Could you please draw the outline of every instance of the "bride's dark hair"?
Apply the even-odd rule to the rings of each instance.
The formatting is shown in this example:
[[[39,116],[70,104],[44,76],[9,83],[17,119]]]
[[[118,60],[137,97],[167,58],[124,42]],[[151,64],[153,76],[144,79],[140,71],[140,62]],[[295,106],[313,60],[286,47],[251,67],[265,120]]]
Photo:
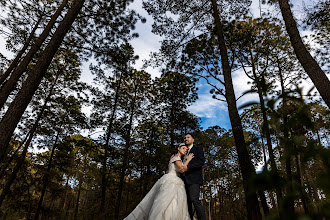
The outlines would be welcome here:
[[[178,153],[178,148],[182,148],[180,147],[185,146],[187,145],[183,143],[180,143],[180,144],[176,146],[173,150],[172,155],[173,155]]]

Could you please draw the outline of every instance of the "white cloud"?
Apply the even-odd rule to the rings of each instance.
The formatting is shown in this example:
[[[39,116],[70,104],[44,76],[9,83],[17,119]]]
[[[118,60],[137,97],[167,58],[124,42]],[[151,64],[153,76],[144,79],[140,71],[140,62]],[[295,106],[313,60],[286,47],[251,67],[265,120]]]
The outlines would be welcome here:
[[[160,47],[160,43],[152,42],[154,38],[158,38],[150,32],[145,31],[147,32],[140,33],[140,37],[136,39],[135,39],[130,42],[134,48],[135,54],[139,56],[139,58],[136,62],[134,66],[138,70],[142,69],[143,63],[144,65],[143,61],[149,59],[150,52],[156,52]],[[152,78],[159,77],[161,73],[158,69],[150,67],[148,67],[144,70],[150,74],[151,74]],[[146,25],[148,24],[143,24]]]
[[[136,27],[136,32],[139,33],[139,38],[136,38],[131,41],[130,42],[134,48],[135,54],[139,56],[139,60],[137,60],[134,66],[137,70],[142,69],[143,64],[143,60],[148,60],[151,52],[157,52],[160,48],[160,42],[163,38],[159,36],[152,33],[152,27],[153,21],[152,17],[148,15],[148,14],[142,7],[142,0],[136,0],[129,6],[147,19],[146,23],[137,22]],[[152,78],[159,77],[161,73],[157,68],[148,67],[144,70],[150,74],[151,74]]]
[[[251,85],[247,83],[249,82],[247,81],[251,81],[246,75],[243,71],[237,71],[232,73],[232,77],[233,83],[236,99],[240,99],[237,102],[238,107],[243,104],[249,101],[255,100],[259,99],[258,98],[257,94],[247,94],[240,98],[239,98],[244,92],[251,89]]]
[[[213,99],[211,94],[199,94],[199,99],[192,105],[188,107],[188,110],[199,117],[212,118],[216,118],[217,114],[215,114],[219,111],[222,111],[227,109],[226,103]]]

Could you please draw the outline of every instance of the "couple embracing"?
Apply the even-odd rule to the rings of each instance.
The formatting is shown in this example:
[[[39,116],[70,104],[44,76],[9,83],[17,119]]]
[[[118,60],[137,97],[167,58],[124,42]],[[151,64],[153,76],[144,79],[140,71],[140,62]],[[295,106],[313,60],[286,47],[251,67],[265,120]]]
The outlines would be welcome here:
[[[205,161],[203,149],[200,147],[193,144],[194,139],[191,133],[185,135],[184,142],[177,147],[174,155],[170,158],[168,166],[168,173],[164,175],[157,181],[149,192],[137,206],[124,220],[193,220],[194,213],[192,206],[194,206],[198,220],[206,220],[205,211],[199,199],[200,187],[203,183],[202,167]]]

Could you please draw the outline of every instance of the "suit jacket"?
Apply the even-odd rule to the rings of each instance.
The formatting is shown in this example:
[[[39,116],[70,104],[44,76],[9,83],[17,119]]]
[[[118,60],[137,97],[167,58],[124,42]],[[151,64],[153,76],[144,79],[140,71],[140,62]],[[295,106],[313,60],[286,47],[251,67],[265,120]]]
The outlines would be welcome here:
[[[203,179],[202,166],[204,165],[205,159],[204,155],[203,148],[195,145],[194,144],[189,153],[193,153],[194,154],[194,158],[190,161],[187,167],[188,167],[188,171],[184,172],[186,173],[181,174],[181,178],[182,178],[185,184],[196,184],[203,185]]]

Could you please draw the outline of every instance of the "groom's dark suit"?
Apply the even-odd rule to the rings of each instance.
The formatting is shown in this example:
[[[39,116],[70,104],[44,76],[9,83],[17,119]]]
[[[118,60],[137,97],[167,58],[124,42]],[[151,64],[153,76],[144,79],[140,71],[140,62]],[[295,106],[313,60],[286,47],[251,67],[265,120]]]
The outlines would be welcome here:
[[[199,147],[200,146],[193,145],[193,146],[189,152],[194,154],[194,158],[190,161],[187,167],[189,169],[184,173],[180,175],[184,182],[187,194],[188,205],[188,209],[191,219],[193,219],[192,203],[194,206],[197,214],[198,220],[202,220],[206,219],[205,212],[203,207],[199,199],[200,187],[200,185],[203,185],[203,179],[202,166],[204,165],[205,159],[204,155],[203,148]]]
[[[186,184],[196,184],[203,185],[203,181],[202,166],[204,165],[205,159],[203,150],[201,147],[193,145],[189,153],[193,153],[194,154],[194,158],[190,161],[187,167],[188,167],[188,171],[184,173],[184,175],[183,179]]]

